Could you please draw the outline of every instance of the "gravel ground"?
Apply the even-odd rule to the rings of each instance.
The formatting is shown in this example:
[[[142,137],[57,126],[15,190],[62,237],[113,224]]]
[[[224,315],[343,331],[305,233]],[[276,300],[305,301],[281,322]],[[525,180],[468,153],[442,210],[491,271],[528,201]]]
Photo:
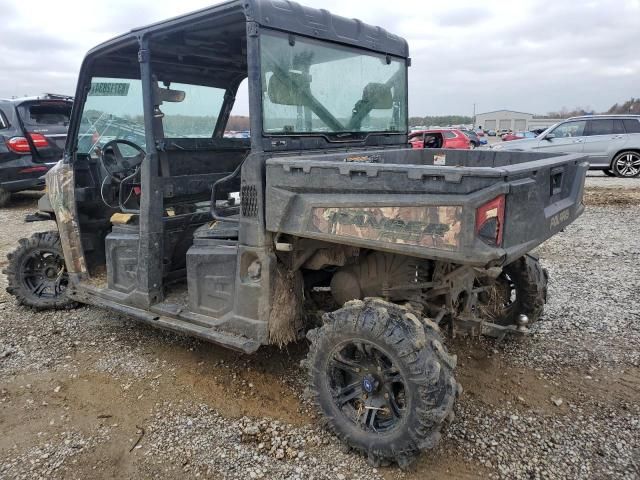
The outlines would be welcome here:
[[[458,376],[466,391],[458,401],[456,419],[435,451],[424,455],[407,473],[391,467],[375,469],[346,449],[322,428],[304,397],[304,373],[298,365],[306,352],[304,343],[283,351],[267,348],[252,356],[242,356],[193,339],[151,329],[114,314],[87,306],[70,312],[35,312],[16,306],[10,296],[0,293],[0,425],[5,433],[0,439],[0,478],[119,478],[306,479],[567,478],[640,479],[640,301],[637,294],[640,284],[640,181],[612,179],[596,173],[587,178],[589,208],[583,217],[537,250],[550,274],[550,299],[543,320],[534,327],[534,335],[522,341],[454,340],[448,347],[459,356]],[[4,256],[19,238],[52,225],[22,223],[23,215],[35,208],[35,195],[20,195],[12,207],[0,211],[2,224],[21,227],[0,230],[0,255]]]

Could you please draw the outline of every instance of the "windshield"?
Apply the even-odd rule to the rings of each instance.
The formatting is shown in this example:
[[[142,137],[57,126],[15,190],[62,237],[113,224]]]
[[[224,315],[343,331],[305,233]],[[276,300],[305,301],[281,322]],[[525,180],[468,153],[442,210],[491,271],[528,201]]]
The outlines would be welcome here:
[[[122,139],[130,141],[145,149],[145,134],[143,112],[141,80],[130,79],[94,78],[83,109],[78,136],[78,153],[85,154],[94,153],[96,147],[99,147],[114,139]]]
[[[144,149],[146,144],[141,80],[135,79],[93,78],[90,90],[85,101],[78,134],[78,154],[94,154],[95,149],[114,139],[129,140]],[[170,89],[184,94],[183,98],[174,102],[164,102],[160,107],[165,138],[211,138],[224,100],[225,90],[211,87],[171,83]],[[160,89],[167,88],[162,84],[157,84]]]
[[[313,134],[335,134],[339,138],[349,138],[349,133],[362,132],[407,132],[406,60],[307,39],[271,32],[261,36],[261,61],[263,89],[263,119],[265,135]]]

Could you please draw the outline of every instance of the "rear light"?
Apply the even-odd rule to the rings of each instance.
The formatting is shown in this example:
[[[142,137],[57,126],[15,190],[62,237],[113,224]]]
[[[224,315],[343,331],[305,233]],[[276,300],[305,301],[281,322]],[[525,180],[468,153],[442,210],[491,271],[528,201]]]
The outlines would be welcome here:
[[[505,203],[505,195],[501,195],[477,208],[476,213],[476,223],[475,228],[476,234],[487,244],[493,246],[502,246],[504,221]]]
[[[48,167],[44,166],[37,166],[35,167],[30,167],[23,169],[19,171],[20,174],[24,174],[40,172],[44,172],[48,171]]]
[[[27,154],[31,153],[30,146],[27,138],[23,137],[14,137],[6,141],[7,146],[12,152],[20,154]],[[36,149],[45,148],[49,146],[47,139],[43,135],[35,133],[30,133],[29,136]]]

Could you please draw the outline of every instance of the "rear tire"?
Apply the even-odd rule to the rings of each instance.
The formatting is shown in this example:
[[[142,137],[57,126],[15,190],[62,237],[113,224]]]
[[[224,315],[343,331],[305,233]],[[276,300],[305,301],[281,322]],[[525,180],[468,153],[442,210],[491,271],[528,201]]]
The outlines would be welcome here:
[[[633,151],[626,151],[618,154],[612,162],[611,169],[615,175],[621,178],[637,178],[640,174],[640,153]]]
[[[606,169],[602,172],[607,176],[612,177],[616,177],[616,175],[613,171],[609,169]]]
[[[11,192],[8,191],[2,188],[0,188],[0,208],[5,207],[9,202],[11,198]]]
[[[373,466],[395,461],[402,467],[408,466],[422,450],[434,448],[439,440],[441,430],[447,419],[452,419],[455,398],[461,390],[452,374],[457,359],[446,352],[438,327],[428,319],[421,321],[407,309],[378,299],[367,298],[348,302],[344,307],[332,313],[325,314],[325,325],[308,333],[311,346],[307,360],[312,396],[327,425],[345,444],[367,456]]]
[[[515,325],[519,314],[527,315],[530,325],[541,319],[547,299],[548,287],[548,272],[541,265],[538,259],[528,254],[503,268],[503,273],[496,279],[495,289],[487,293],[488,298],[481,298],[480,309],[490,322],[505,326]]]
[[[7,275],[8,286],[6,291],[17,298],[18,303],[38,310],[49,309],[64,309],[76,307],[77,303],[69,299],[67,295],[68,277],[59,236],[57,232],[36,233],[27,239],[21,239],[17,248],[7,255],[8,261],[8,267],[2,272]]]

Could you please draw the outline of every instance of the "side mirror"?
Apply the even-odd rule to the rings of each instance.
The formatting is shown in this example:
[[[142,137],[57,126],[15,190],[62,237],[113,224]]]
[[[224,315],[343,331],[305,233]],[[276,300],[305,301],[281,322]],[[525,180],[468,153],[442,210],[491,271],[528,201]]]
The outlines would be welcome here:
[[[555,138],[556,138],[555,134],[549,133],[551,134],[547,134],[544,138],[545,140],[550,141],[554,139]]]
[[[379,83],[369,83],[364,87],[362,100],[368,104],[371,109],[391,109],[393,106],[393,98],[391,88],[385,84]]]
[[[268,97],[271,103],[279,105],[296,106],[302,106],[306,105],[305,97],[302,89],[308,88],[309,80],[303,73],[289,71],[286,78],[274,73],[269,80],[267,91]]]

